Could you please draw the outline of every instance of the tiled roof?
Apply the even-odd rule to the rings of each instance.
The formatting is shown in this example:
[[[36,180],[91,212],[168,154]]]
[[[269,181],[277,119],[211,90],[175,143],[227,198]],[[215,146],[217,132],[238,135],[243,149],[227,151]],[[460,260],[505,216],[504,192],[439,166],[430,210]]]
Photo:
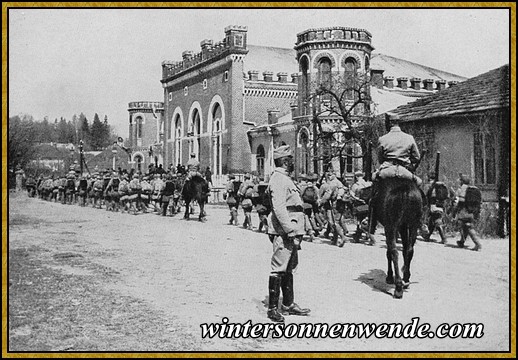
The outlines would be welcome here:
[[[405,60],[382,54],[373,53],[371,57],[371,62],[370,67],[373,69],[380,69],[384,70],[383,77],[392,76],[396,79],[399,77],[406,77],[410,80],[412,78],[421,78],[421,80],[429,79],[453,81],[463,81],[467,78],[436,69],[422,65]]]
[[[506,107],[509,107],[509,66],[506,65],[465,81],[447,89],[442,90],[436,93],[399,107],[393,110],[393,112],[399,114],[402,121],[409,121],[448,116],[456,114],[468,113]]]

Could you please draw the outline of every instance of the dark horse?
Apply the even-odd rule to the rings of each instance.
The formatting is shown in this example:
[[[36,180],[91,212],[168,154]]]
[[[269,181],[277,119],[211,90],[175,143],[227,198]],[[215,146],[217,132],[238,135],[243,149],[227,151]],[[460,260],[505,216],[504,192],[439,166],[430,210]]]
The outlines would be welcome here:
[[[395,284],[394,298],[402,298],[403,294],[403,288],[408,288],[410,279],[410,265],[413,255],[416,238],[423,210],[423,198],[420,190],[415,182],[409,179],[393,178],[381,179],[377,185],[377,189],[375,199],[372,204],[372,209],[376,218],[384,227],[386,239],[388,267],[386,282],[390,284]],[[401,279],[398,262],[398,251],[396,244],[398,233],[400,234],[403,246],[403,252],[404,266],[402,267],[403,279]],[[395,279],[393,274],[392,263],[394,267]]]
[[[182,196],[184,200],[185,204],[185,210],[184,219],[189,219],[190,211],[190,206],[191,202],[196,201],[198,202],[200,209],[199,217],[199,221],[205,221],[205,213],[204,206],[207,201],[208,197],[208,184],[206,180],[199,176],[194,176],[189,180],[185,181],[182,190]]]

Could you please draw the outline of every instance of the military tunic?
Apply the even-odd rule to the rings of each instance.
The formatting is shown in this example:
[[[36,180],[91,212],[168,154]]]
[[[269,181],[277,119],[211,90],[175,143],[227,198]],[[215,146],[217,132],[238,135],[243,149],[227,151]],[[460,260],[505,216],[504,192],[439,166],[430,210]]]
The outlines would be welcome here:
[[[273,253],[271,261],[271,273],[277,273],[291,272],[298,264],[297,248],[294,239],[305,234],[304,222],[303,203],[299,190],[284,168],[276,168],[270,179],[267,191],[270,193],[272,204],[272,210],[268,218],[268,232],[273,245]]]

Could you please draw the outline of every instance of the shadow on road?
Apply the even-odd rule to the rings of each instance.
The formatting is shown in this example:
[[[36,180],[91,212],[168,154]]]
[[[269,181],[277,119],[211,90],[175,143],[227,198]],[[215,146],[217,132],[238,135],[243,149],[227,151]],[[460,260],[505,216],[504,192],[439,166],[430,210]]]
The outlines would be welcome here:
[[[373,291],[384,293],[390,296],[392,296],[393,285],[385,283],[386,275],[385,271],[378,269],[372,269],[367,273],[362,274],[354,281],[358,281],[371,287]]]

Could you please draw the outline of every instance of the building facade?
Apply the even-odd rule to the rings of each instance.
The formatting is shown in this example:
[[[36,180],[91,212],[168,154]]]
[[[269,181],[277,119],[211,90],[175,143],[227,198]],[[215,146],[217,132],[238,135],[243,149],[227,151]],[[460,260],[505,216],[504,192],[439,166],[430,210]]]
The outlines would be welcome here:
[[[164,93],[164,103],[140,102],[130,103],[130,146],[133,150],[132,161],[143,164],[153,160],[155,155],[165,166],[185,164],[193,152],[203,168],[210,167],[216,183],[224,182],[227,174],[254,171],[267,178],[273,169],[272,150],[285,142],[296,149],[296,173],[320,172],[323,164],[314,162],[316,151],[313,140],[315,131],[310,126],[312,103],[306,100],[319,82],[338,74],[367,74],[371,81],[372,110],[377,114],[423,96],[427,96],[445,88],[448,82],[455,83],[466,78],[374,52],[371,35],[367,30],[342,27],[311,29],[298,33],[294,49],[248,45],[247,26],[227,26],[223,40],[216,42],[206,39],[200,42],[200,52],[183,51],[181,61],[162,61],[162,82]],[[352,173],[358,168],[358,160],[346,163],[346,171]],[[330,115],[324,118],[327,128],[338,122],[337,118]],[[359,150],[353,146],[349,151],[351,155],[357,155]],[[362,111],[358,109],[354,115],[361,119]],[[147,154],[150,145],[156,155]]]
[[[162,102],[142,101],[137,101],[128,103],[129,121],[129,137],[126,146],[131,150],[128,162],[132,168],[146,174],[149,164],[163,164],[164,160],[163,155],[164,119],[164,105]]]

